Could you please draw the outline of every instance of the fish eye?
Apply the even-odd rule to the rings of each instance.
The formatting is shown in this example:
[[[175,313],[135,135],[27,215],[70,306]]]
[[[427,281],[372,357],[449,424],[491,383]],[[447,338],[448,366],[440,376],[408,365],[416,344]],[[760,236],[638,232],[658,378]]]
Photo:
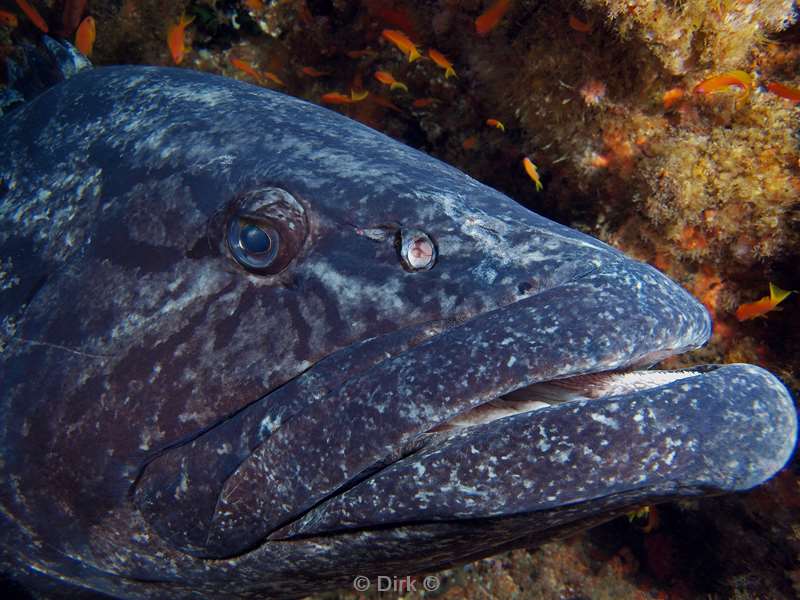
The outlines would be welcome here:
[[[288,268],[303,247],[308,231],[308,225],[303,204],[287,190],[270,186],[252,190],[234,197],[226,211],[219,216],[225,219],[222,223],[221,240],[230,256],[240,266],[255,275],[275,275]]]
[[[280,247],[280,237],[276,229],[264,223],[260,223],[244,215],[239,215],[229,220],[227,239],[228,248],[237,262],[247,269],[256,272],[262,272],[273,264],[278,255]]]
[[[436,247],[432,239],[424,232],[419,230],[402,228],[399,232],[399,246],[401,262],[406,269],[410,271],[422,271],[431,269],[435,264],[437,256],[437,252]]]

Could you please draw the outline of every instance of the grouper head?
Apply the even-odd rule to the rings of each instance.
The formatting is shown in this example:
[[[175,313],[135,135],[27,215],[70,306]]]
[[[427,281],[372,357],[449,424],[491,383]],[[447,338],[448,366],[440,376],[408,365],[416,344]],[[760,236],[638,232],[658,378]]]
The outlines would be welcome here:
[[[751,365],[706,366],[675,372],[647,370],[659,360],[702,345],[710,335],[710,318],[698,303],[669,278],[596,240],[537,215],[457,170],[324,108],[246,84],[186,70],[120,67],[83,71],[0,120],[0,214],[2,343],[0,414],[2,561],[6,574],[38,589],[88,589],[121,597],[289,597],[350,583],[354,575],[419,573],[549,539],[614,517],[642,503],[750,489],[773,475],[790,457],[796,438],[796,411],[784,386],[772,374]]]

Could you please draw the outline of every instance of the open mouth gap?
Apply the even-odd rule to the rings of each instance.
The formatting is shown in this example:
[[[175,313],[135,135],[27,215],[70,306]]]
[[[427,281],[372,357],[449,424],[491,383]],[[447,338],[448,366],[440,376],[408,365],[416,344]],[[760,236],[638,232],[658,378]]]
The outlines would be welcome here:
[[[426,433],[443,433],[484,424],[506,417],[543,409],[554,405],[583,400],[594,400],[636,392],[663,386],[678,380],[699,375],[698,371],[687,370],[677,371],[649,370],[609,371],[576,376],[552,381],[536,383],[520,388],[479,405],[429,429]]]
[[[686,370],[676,371],[652,370],[616,370],[580,375],[523,386],[479,405],[433,427],[414,437],[398,452],[362,472],[303,512],[270,533],[269,539],[293,538],[292,526],[302,521],[306,516],[331,498],[342,494],[400,461],[411,457],[429,445],[466,429],[490,423],[497,420],[535,411],[570,402],[598,400],[657,388],[679,380],[700,375],[701,370]]]

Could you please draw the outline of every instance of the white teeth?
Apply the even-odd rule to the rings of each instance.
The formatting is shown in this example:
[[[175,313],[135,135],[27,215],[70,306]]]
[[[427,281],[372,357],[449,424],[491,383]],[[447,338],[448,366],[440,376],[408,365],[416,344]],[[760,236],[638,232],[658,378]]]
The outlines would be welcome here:
[[[645,371],[617,372],[599,373],[550,382],[551,385],[563,387],[572,390],[580,390],[585,397],[592,398],[601,398],[650,389],[671,383],[678,380],[699,375],[697,371],[667,371],[647,370]]]
[[[698,375],[696,371],[661,371],[649,370],[645,371],[595,373],[530,385],[516,390],[480,405],[447,421],[429,430],[430,433],[447,431],[480,425],[513,415],[530,412],[569,401],[604,398],[654,388],[682,379]]]

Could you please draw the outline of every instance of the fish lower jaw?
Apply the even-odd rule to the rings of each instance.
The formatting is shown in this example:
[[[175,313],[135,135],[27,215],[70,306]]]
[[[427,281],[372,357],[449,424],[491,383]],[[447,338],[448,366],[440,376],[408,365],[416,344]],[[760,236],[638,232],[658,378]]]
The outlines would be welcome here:
[[[699,375],[700,371],[686,370],[674,371],[652,370],[640,370],[636,371],[611,371],[582,375],[524,386],[474,407],[430,429],[428,433],[443,433],[486,424],[496,420],[548,408],[555,405],[571,402],[602,399],[656,388],[673,383],[678,380]]]

